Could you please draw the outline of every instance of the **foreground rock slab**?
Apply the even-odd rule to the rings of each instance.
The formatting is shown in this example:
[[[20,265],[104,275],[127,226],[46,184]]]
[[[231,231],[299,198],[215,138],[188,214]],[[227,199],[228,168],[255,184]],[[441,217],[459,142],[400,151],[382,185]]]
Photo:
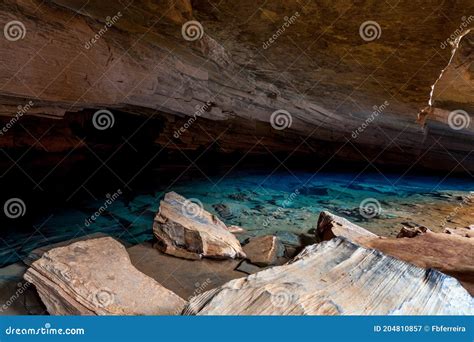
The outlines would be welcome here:
[[[458,279],[471,295],[474,295],[474,239],[457,234],[435,233],[424,227],[402,228],[397,238],[389,238],[379,237],[365,229],[352,223],[345,219],[323,211],[319,217],[317,232],[319,237],[323,240],[328,240],[336,236],[342,236],[363,247],[378,250],[383,253],[423,268],[434,268]]]
[[[185,198],[174,192],[168,192],[160,203],[160,207],[154,221],[153,230],[155,236],[158,240],[157,246],[162,252],[179,257],[191,259],[199,259],[203,257],[220,258],[244,258],[245,254],[238,240],[228,229],[225,224],[216,217],[203,209],[199,204]]]
[[[285,250],[284,246],[276,236],[267,235],[265,236],[251,238],[249,242],[245,245],[244,245],[243,249],[251,263],[260,266],[277,265],[278,259],[283,257]]]
[[[386,254],[424,268],[434,268],[442,272],[452,276],[459,280],[464,287],[469,291],[471,295],[474,295],[474,239],[451,234],[427,232],[412,238],[380,238],[367,240],[362,243],[365,247],[376,249]]]
[[[334,239],[307,247],[289,264],[268,269],[241,279],[231,281],[222,286],[192,298],[184,310],[183,314],[214,315],[349,315],[466,315],[474,313],[474,300],[457,280],[434,270],[427,270],[384,255],[378,251],[362,248],[343,238]]]
[[[173,314],[180,310],[185,304],[184,300],[149,277],[137,270],[131,263],[126,248],[110,237],[96,239],[76,242],[68,246],[55,248],[47,252],[38,260],[34,262],[24,275],[25,279],[34,284],[49,313],[53,315],[166,315]]]

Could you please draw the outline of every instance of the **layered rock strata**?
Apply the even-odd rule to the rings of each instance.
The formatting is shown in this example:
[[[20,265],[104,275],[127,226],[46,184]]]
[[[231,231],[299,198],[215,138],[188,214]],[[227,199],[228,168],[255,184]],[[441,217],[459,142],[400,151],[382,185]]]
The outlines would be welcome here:
[[[115,110],[152,117],[164,115],[166,122],[163,133],[156,141],[170,149],[208,146],[218,140],[223,149],[266,152],[264,146],[274,151],[301,150],[324,157],[406,165],[418,164],[435,168],[474,170],[474,160],[472,155],[473,125],[450,128],[448,115],[455,110],[466,112],[465,121],[472,117],[472,34],[461,18],[471,21],[472,3],[468,0],[431,6],[422,1],[400,1],[392,6],[365,1],[357,4],[343,1],[301,3],[297,1],[276,1],[257,6],[252,2],[193,3],[188,0],[154,3],[144,0],[113,2],[94,0],[56,0],[48,2],[19,0],[5,0],[0,5],[0,18],[3,23],[22,22],[21,40],[1,39],[0,114],[6,116],[5,124],[15,117],[19,107],[34,102],[24,114],[50,119],[61,119],[67,114],[76,115],[83,110],[111,109],[118,125],[122,118]],[[48,131],[57,121],[50,120],[45,124],[43,143],[50,150],[69,150],[85,144],[69,129]],[[16,146],[32,139],[19,125],[14,129],[0,137],[0,146]],[[202,28],[197,40],[190,41],[182,35],[184,24],[197,19]],[[367,41],[361,33],[368,21],[367,12],[374,13],[376,36]],[[452,59],[447,39],[463,27],[456,54]],[[420,124],[415,122],[420,109],[427,105],[429,100],[432,106]],[[273,44],[266,44],[283,26],[288,27]],[[423,7],[431,14],[420,22],[418,11]],[[242,137],[244,145],[236,148],[228,143]],[[285,114],[277,121],[272,119],[274,112]],[[277,122],[282,123],[285,129],[271,127]]]
[[[27,281],[34,284],[49,313],[53,315],[166,315],[175,314],[184,306],[185,301],[153,279],[140,272],[131,264],[129,256],[125,248],[115,240],[109,237],[76,242],[64,247],[55,248],[47,252],[38,260],[33,263],[24,276]]]
[[[153,232],[158,241],[157,246],[162,252],[179,257],[191,259],[199,259],[203,257],[220,258],[244,258],[245,254],[238,240],[229,230],[226,225],[215,216],[206,211],[199,202],[187,199],[174,192],[168,192],[160,203],[160,207],[153,224]]]
[[[457,280],[434,270],[426,270],[385,255],[378,251],[360,247],[343,238],[334,239],[307,247],[289,264],[268,269],[241,279],[233,280],[218,288],[204,293],[191,299],[184,310],[184,314],[211,315],[469,315],[474,313],[474,300]]]
[[[385,254],[424,268],[434,268],[459,280],[470,293],[474,295],[474,239],[459,234],[435,233],[426,228],[417,227],[412,229],[402,228],[398,238],[389,238],[379,237],[363,228],[354,224],[347,220],[326,212],[322,212],[319,219],[317,231],[321,239],[328,240],[335,236],[344,237],[364,247],[378,250]]]

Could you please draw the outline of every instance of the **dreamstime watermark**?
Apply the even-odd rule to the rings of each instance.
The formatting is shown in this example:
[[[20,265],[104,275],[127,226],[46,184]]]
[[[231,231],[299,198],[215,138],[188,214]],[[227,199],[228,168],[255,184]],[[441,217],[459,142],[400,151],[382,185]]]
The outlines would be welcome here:
[[[456,39],[461,36],[464,32],[474,20],[474,16],[470,15],[469,17],[463,16],[461,19],[462,21],[459,27],[444,41],[440,44],[440,48],[443,49],[447,48],[449,46],[454,46],[455,44]]]
[[[4,311],[8,310],[8,308],[12,306],[14,302],[18,300],[25,291],[30,287],[31,283],[27,282],[21,283],[21,282],[17,284],[18,288],[12,296],[10,296],[0,308],[0,312],[4,312]]]
[[[85,328],[53,328],[50,323],[45,323],[44,327],[34,328],[19,328],[10,326],[5,329],[5,334],[8,335],[85,335]]]
[[[175,130],[173,136],[177,139],[188,130],[197,119],[197,118],[201,116],[206,112],[210,110],[212,103],[208,101],[203,105],[202,106],[198,105],[196,106],[196,110],[193,115],[193,116],[188,119],[179,129]]]
[[[101,308],[105,308],[113,304],[115,300],[115,296],[113,292],[108,289],[101,289],[92,294],[92,301],[95,305],[97,307]]]
[[[469,113],[463,110],[458,109],[458,110],[451,111],[448,116],[448,124],[452,130],[460,130],[468,128],[470,125],[471,119]]]
[[[299,297],[295,292],[294,294],[294,289],[290,289],[285,287],[280,287],[276,289],[272,289],[271,295],[270,297],[270,301],[273,306],[277,308],[285,308],[295,304],[298,301]]]
[[[370,20],[362,23],[359,28],[359,34],[361,38],[365,41],[370,42],[380,38],[381,36],[382,31],[380,25],[375,21]]]
[[[195,20],[190,20],[192,21],[188,21],[182,25],[182,31],[181,29],[182,37],[187,41],[194,41],[198,40],[202,38],[204,34],[204,29],[201,23]]]
[[[474,191],[471,191],[468,196],[463,196],[463,198],[460,204],[453,209],[443,220],[441,224],[441,227],[445,227],[449,221],[453,219],[458,213],[461,209],[470,204],[474,201]]]
[[[20,21],[16,20],[15,20],[8,22],[4,27],[4,36],[7,40],[12,42],[17,41],[21,39],[24,39],[26,35],[26,28],[24,24]]]
[[[367,198],[363,200],[362,200],[359,205],[359,212],[361,216],[367,219],[373,218],[377,216],[382,212],[382,208],[380,203],[377,199],[373,198]]]
[[[297,19],[300,15],[299,12],[295,12],[291,17],[285,16],[284,18],[284,22],[278,29],[268,40],[263,43],[262,48],[265,50],[269,48],[286,30],[288,28],[293,24],[295,23]]]
[[[25,106],[20,105],[16,108],[18,109],[14,116],[0,129],[0,136],[4,135],[10,128],[14,126],[19,119],[24,115],[34,106],[34,102],[30,100]]]
[[[104,109],[95,112],[93,116],[92,121],[94,127],[99,130],[105,130],[110,128],[114,126],[115,122],[115,118],[113,114],[113,113],[108,110]]]
[[[283,130],[292,126],[292,116],[288,111],[281,109],[274,112],[273,112],[270,118],[270,123],[272,127],[276,130]]]
[[[207,289],[212,283],[212,281],[209,277],[202,282],[196,282],[194,285],[195,289],[191,295],[187,297],[187,302],[190,302],[192,298],[197,296],[200,295],[206,291],[207,291]],[[175,315],[179,315],[181,314],[181,310],[179,309],[177,309],[174,314]]]
[[[89,50],[92,46],[102,38],[102,36],[106,34],[110,28],[118,22],[122,16],[122,14],[119,10],[114,16],[110,17],[110,16],[106,17],[105,23],[103,27],[95,34],[96,35],[84,44],[85,49]]]
[[[203,212],[203,205],[201,201],[195,198],[192,198],[185,200],[181,210],[184,216],[192,219],[201,216]]]
[[[122,193],[121,189],[118,189],[115,193],[106,195],[107,200],[104,201],[104,203],[97,211],[84,221],[85,226],[88,227],[112,205],[116,199],[120,197]]]
[[[374,105],[373,107],[373,111],[369,117],[365,119],[365,120],[358,128],[353,131],[351,135],[353,139],[356,139],[373,121],[381,114],[382,114],[389,105],[389,101],[385,101],[381,106]]]
[[[26,207],[25,203],[22,199],[18,198],[9,198],[4,204],[4,208],[3,206],[5,216],[6,216],[11,219],[15,219],[25,215],[26,211]]]
[[[276,218],[277,215],[281,213],[287,208],[290,207],[296,198],[300,193],[299,189],[296,189],[283,201],[282,205],[277,208],[270,217],[267,217],[263,222],[263,227],[268,227],[272,221],[273,222]]]

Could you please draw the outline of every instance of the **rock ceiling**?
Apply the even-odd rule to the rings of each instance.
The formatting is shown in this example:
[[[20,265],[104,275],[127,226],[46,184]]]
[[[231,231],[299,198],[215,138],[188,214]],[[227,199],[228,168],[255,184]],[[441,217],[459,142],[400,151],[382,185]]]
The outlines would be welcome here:
[[[219,133],[227,123],[232,123],[231,133],[266,140],[271,149],[293,151],[303,144],[309,153],[381,163],[388,162],[416,164],[437,168],[474,170],[474,125],[471,121],[474,110],[473,70],[474,22],[472,0],[430,2],[418,0],[382,1],[306,1],[302,0],[270,1],[178,1],[124,0],[120,1],[80,0],[4,0],[0,5],[0,23],[19,21],[24,25],[24,37],[18,40],[0,39],[0,114],[9,116],[31,100],[34,104],[27,114],[54,119],[62,118],[65,114],[105,108],[149,116],[162,115],[166,120],[165,135],[156,139],[160,144],[173,139],[172,132],[207,103],[201,119],[209,121],[209,131]],[[289,113],[291,125],[284,130],[272,129],[270,122],[274,111]],[[186,38],[182,29],[189,21],[196,21],[202,28],[196,40]],[[190,146],[207,142],[190,128],[188,137],[180,139]],[[6,133],[0,137],[0,147],[14,145]],[[233,149],[232,142],[222,138],[222,149]],[[255,144],[249,137],[249,144],[233,142],[244,150]],[[431,92],[433,108],[427,108]],[[457,47],[452,56],[451,39]]]

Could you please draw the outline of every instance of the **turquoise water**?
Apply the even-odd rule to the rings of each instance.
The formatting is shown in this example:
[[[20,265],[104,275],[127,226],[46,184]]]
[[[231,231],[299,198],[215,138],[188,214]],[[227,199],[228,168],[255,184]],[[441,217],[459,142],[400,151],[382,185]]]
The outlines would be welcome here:
[[[6,265],[21,259],[34,248],[97,232],[102,232],[133,244],[152,239],[152,225],[154,216],[159,207],[159,201],[167,191],[175,191],[184,196],[201,202],[205,209],[215,214],[227,224],[242,226],[248,231],[239,237],[242,241],[250,236],[276,234],[289,243],[298,239],[302,234],[311,235],[321,210],[328,210],[359,224],[380,235],[395,236],[405,221],[425,225],[434,230],[440,229],[445,213],[435,208],[447,205],[455,207],[470,191],[474,191],[474,182],[464,179],[441,179],[434,177],[409,177],[398,175],[335,173],[273,173],[235,172],[231,175],[221,175],[213,177],[198,177],[183,179],[175,183],[162,181],[158,169],[155,177],[148,177],[148,181],[131,192],[120,188],[94,200],[84,200],[69,207],[53,208],[35,219],[33,228],[26,231],[4,229],[2,249],[0,253],[0,264]],[[360,203],[366,199],[374,199],[380,204],[380,210],[375,217],[367,217],[360,210]]]

